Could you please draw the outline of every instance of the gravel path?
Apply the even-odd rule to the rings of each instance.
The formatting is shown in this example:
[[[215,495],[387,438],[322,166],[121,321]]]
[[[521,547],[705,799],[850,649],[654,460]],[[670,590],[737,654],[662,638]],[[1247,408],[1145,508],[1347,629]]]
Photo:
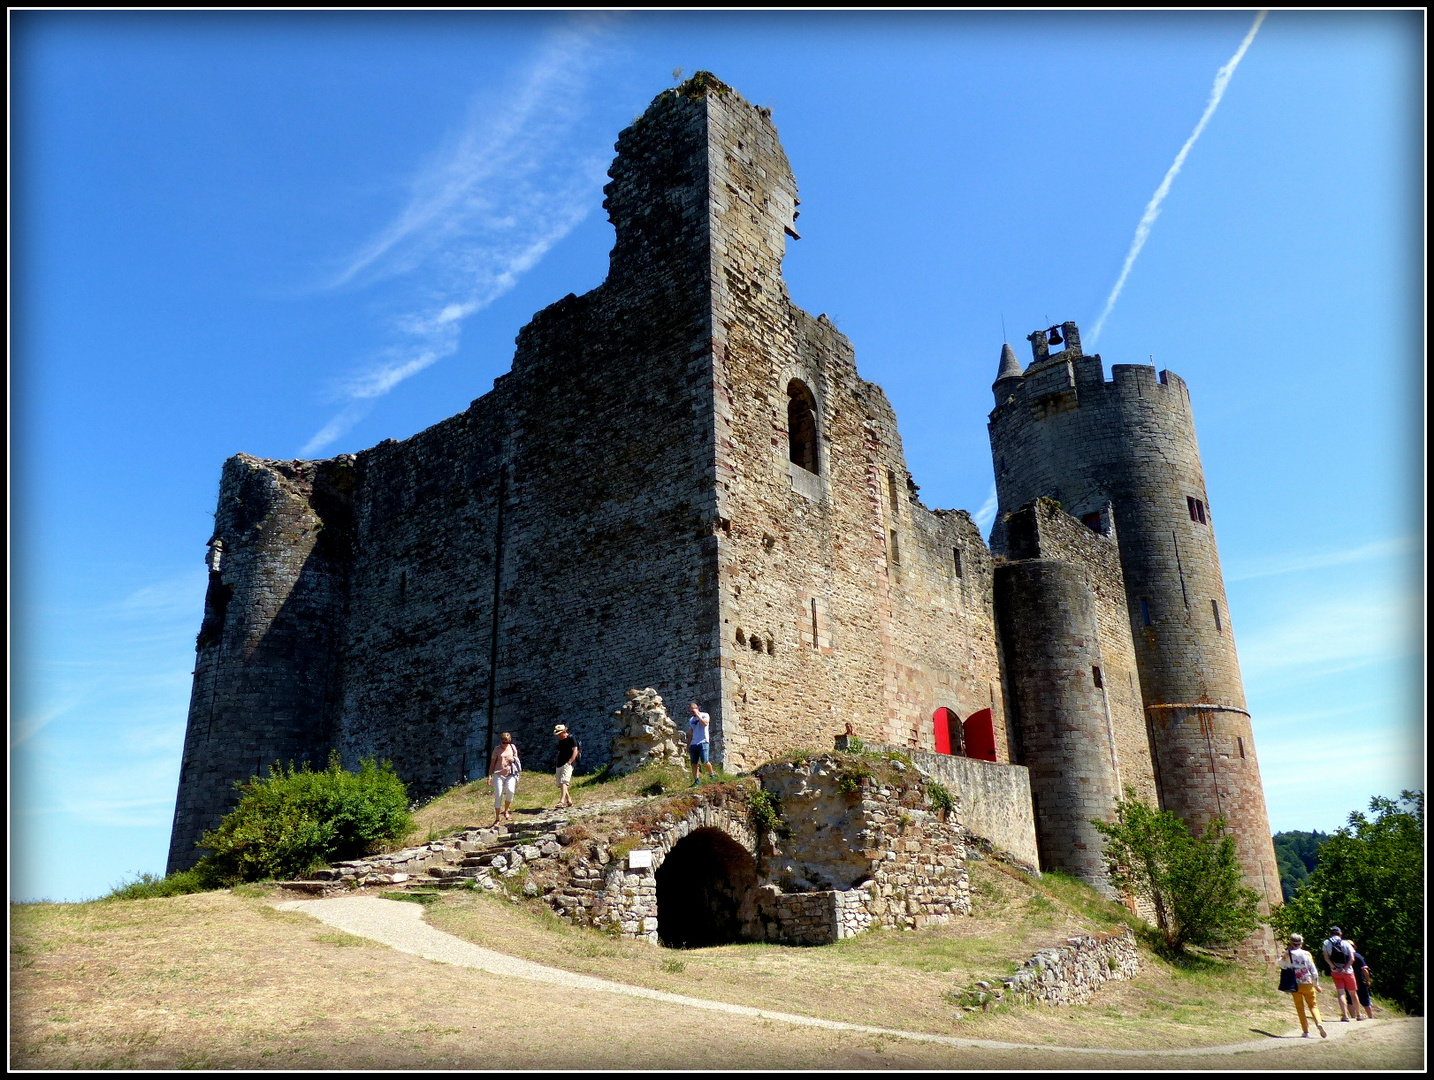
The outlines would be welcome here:
[[[502,954],[468,942],[426,924],[422,905],[373,897],[354,896],[278,903],[278,909],[302,912],[336,928],[430,960],[583,991],[620,994],[699,1009],[835,1031],[846,1031],[957,1047],[1020,1050],[1048,1050],[1080,1054],[1146,1056],[1196,1056],[1268,1049],[1301,1041],[1295,1029],[1279,1037],[1222,1046],[1163,1050],[1138,1050],[1064,1047],[962,1038],[849,1023],[685,996],[584,975]],[[1364,1027],[1339,1024],[1327,1025],[1332,1039]]]

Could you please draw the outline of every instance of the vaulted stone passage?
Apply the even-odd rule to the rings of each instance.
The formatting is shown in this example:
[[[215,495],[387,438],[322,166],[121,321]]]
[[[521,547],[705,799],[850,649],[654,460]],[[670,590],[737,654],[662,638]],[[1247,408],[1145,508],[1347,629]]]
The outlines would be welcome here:
[[[699,828],[677,843],[655,873],[659,939],[664,946],[682,948],[701,947],[752,939],[755,916],[757,873],[754,859],[743,846],[718,828]]]

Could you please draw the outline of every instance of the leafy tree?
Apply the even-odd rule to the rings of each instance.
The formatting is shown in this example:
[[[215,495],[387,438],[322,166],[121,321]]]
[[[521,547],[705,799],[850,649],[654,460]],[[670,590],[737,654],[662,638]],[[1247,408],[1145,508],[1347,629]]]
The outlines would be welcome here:
[[[1117,801],[1114,822],[1092,821],[1105,838],[1105,859],[1111,882],[1116,888],[1148,899],[1154,911],[1165,950],[1172,955],[1182,954],[1188,945],[1223,946],[1238,943],[1252,934],[1262,922],[1257,910],[1261,895],[1244,885],[1233,838],[1225,833],[1223,820],[1215,819],[1202,834],[1193,834],[1183,821],[1170,811],[1157,811],[1138,799],[1133,789],[1127,788],[1126,799]]]
[[[1424,796],[1422,791],[1403,791],[1399,800],[1376,796],[1370,803],[1371,818],[1360,812],[1350,813],[1348,825],[1337,830],[1320,848],[1318,865],[1292,899],[1272,913],[1271,923],[1281,935],[1300,932],[1308,942],[1317,943],[1327,937],[1330,925],[1339,925],[1369,962],[1373,988],[1415,1014],[1422,1014],[1423,998],[1422,976]],[[1322,963],[1317,944],[1313,951]]]
[[[198,845],[212,850],[197,867],[208,880],[225,883],[302,875],[319,863],[361,856],[378,842],[398,838],[411,828],[406,789],[388,761],[380,765],[371,759],[362,760],[358,773],[344,771],[335,752],[325,770],[314,773],[306,762],[301,767],[272,765],[267,777],[236,783],[241,796],[237,807],[213,830],[205,833]]]
[[[1272,838],[1281,879],[1283,899],[1287,903],[1318,865],[1319,850],[1330,834],[1317,831],[1287,831],[1274,834]]]

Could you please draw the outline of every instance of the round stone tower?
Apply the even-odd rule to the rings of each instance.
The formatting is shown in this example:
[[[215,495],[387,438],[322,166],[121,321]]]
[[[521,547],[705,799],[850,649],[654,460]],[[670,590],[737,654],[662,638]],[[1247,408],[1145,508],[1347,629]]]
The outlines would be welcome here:
[[[1100,651],[1094,598],[1080,566],[1055,559],[1024,559],[999,565],[994,572],[995,608],[1010,670],[1008,708],[1019,726],[1018,758],[1028,767],[1041,868],[1070,872],[1112,898],[1116,896],[1107,879],[1103,857],[1104,842],[1091,819],[1111,820],[1119,790],[1115,755],[1102,688],[1087,674],[1105,664]]]
[[[1115,365],[1106,383],[1100,356],[1082,354],[1077,325],[1069,322],[1030,335],[1034,361],[1021,372],[1006,347],[993,389],[997,400],[989,422],[999,504],[990,547],[1006,555],[1005,516],[1042,495],[1058,500],[1067,512],[1097,528],[1101,506],[1110,502],[1115,520],[1142,697],[1150,730],[1160,803],[1199,830],[1219,816],[1236,839],[1247,882],[1273,904],[1280,899],[1279,880],[1216,545],[1213,516],[1201,465],[1188,390],[1179,376],[1144,365]]]

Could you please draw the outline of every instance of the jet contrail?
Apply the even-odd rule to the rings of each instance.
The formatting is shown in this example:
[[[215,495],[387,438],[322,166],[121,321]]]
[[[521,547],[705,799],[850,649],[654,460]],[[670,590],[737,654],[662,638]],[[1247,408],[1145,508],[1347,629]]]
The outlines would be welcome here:
[[[1262,10],[1256,16],[1252,26],[1234,55],[1217,73],[1206,108],[1193,132],[1181,149],[1146,208],[1140,221],[1120,275],[1091,334],[1091,344],[1095,343],[1148,236],[1173,181],[1180,171],[1188,154],[1217,107],[1236,68],[1251,44],[1267,12]]]

